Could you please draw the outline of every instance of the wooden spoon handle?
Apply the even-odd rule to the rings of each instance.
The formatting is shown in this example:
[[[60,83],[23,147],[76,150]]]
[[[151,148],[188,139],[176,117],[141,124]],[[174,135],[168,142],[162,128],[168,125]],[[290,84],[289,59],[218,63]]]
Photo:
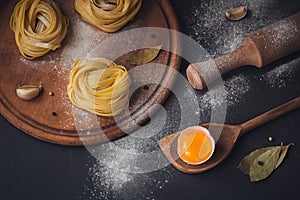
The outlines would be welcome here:
[[[290,101],[271,110],[259,116],[244,123],[238,126],[242,127],[241,128],[241,131],[240,136],[247,132],[252,130],[266,123],[270,122],[270,121],[279,117],[283,115],[300,107],[300,97],[299,97]]]

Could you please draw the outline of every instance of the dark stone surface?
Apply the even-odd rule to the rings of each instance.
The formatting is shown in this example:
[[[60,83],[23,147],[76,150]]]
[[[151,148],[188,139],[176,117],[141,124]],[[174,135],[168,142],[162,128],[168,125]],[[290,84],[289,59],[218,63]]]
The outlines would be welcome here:
[[[89,199],[100,199],[105,197],[109,199],[171,199],[290,199],[295,198],[299,195],[300,175],[300,110],[298,109],[268,124],[248,133],[240,139],[230,156],[218,166],[207,172],[196,175],[185,175],[168,166],[164,169],[145,174],[148,178],[143,181],[134,181],[127,186],[118,191],[109,191],[104,187],[95,188],[93,181],[89,176],[89,171],[95,162],[87,150],[83,147],[65,147],[46,143],[35,139],[23,133],[14,127],[1,116],[0,121],[0,198],[5,200],[12,199]],[[271,87],[259,79],[259,75],[262,75],[283,64],[296,59],[300,57],[299,51],[262,69],[258,69],[248,66],[229,73],[223,78],[226,80],[241,74],[248,78],[250,88],[237,103],[227,108],[226,123],[239,124],[300,95],[300,63],[298,62],[298,69],[292,71],[292,75],[286,78],[284,87]],[[255,148],[272,145],[278,145],[282,142],[285,144],[294,143],[290,150],[284,163],[266,180],[256,183],[250,183],[247,176],[241,173],[236,167],[241,159]],[[191,9],[197,9],[211,1],[185,0],[170,0],[179,18],[182,32],[194,38],[200,43],[209,44],[210,39],[212,44],[207,46],[209,52],[215,52],[213,42],[217,37],[215,32],[201,37],[195,36],[193,30],[188,22],[187,18],[191,16]],[[300,10],[299,0],[269,0],[275,10],[266,10],[270,15],[274,15],[274,19],[287,16]],[[171,109],[176,101],[172,94],[164,106],[171,110],[164,132],[153,138],[158,139],[164,135],[173,132],[177,127],[178,108]],[[245,23],[255,23],[256,20],[264,23],[257,23],[257,29],[269,23],[270,16],[267,21],[255,19],[250,14],[249,19],[245,19]],[[206,122],[209,118],[210,112],[203,112],[199,122]],[[164,176],[168,182],[161,188],[157,187],[157,180],[163,180]],[[197,91],[198,101],[207,91]],[[184,76],[187,63],[183,61],[181,71]],[[274,142],[268,142],[268,136],[273,136]],[[233,25],[226,27],[218,27],[230,29]],[[107,195],[98,195],[102,191]],[[88,194],[91,189],[95,191]]]

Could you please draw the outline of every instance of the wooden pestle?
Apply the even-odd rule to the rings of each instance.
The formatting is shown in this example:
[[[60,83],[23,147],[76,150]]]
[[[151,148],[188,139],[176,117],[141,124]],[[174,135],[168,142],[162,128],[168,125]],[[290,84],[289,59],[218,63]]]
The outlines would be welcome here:
[[[189,65],[186,71],[188,80],[194,89],[202,89],[222,75],[240,66],[251,65],[255,66],[259,68],[277,60],[300,49],[300,11],[298,13],[263,28],[244,37],[243,42],[239,48],[230,53],[218,58],[202,62]]]

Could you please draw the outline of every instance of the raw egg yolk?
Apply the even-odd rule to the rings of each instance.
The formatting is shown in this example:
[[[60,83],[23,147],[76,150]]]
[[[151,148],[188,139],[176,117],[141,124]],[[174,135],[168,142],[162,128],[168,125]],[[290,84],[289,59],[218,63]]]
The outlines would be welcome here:
[[[206,133],[200,130],[194,129],[196,130],[187,130],[183,131],[179,137],[178,142],[178,153],[180,158],[185,162],[189,164],[194,164],[194,165],[203,163],[209,159],[212,153],[213,149],[213,145],[211,141],[208,137]]]

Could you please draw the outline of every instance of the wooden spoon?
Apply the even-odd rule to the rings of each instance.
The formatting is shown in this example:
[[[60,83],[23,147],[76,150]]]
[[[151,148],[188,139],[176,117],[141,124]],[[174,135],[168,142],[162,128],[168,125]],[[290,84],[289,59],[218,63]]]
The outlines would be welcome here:
[[[185,173],[192,174],[203,172],[210,169],[214,167],[226,158],[230,153],[237,141],[239,137],[248,132],[264,124],[285,114],[295,109],[300,107],[300,97],[298,97],[261,115],[242,124],[238,125],[218,124],[210,123],[200,125],[209,129],[212,135],[214,135],[214,130],[222,130],[221,134],[217,142],[216,141],[215,151],[212,157],[206,162],[202,164],[196,165],[190,165],[186,163],[180,159],[177,153],[177,143],[180,132],[177,132],[167,136],[158,141],[160,147],[165,156],[172,165],[180,171]]]

